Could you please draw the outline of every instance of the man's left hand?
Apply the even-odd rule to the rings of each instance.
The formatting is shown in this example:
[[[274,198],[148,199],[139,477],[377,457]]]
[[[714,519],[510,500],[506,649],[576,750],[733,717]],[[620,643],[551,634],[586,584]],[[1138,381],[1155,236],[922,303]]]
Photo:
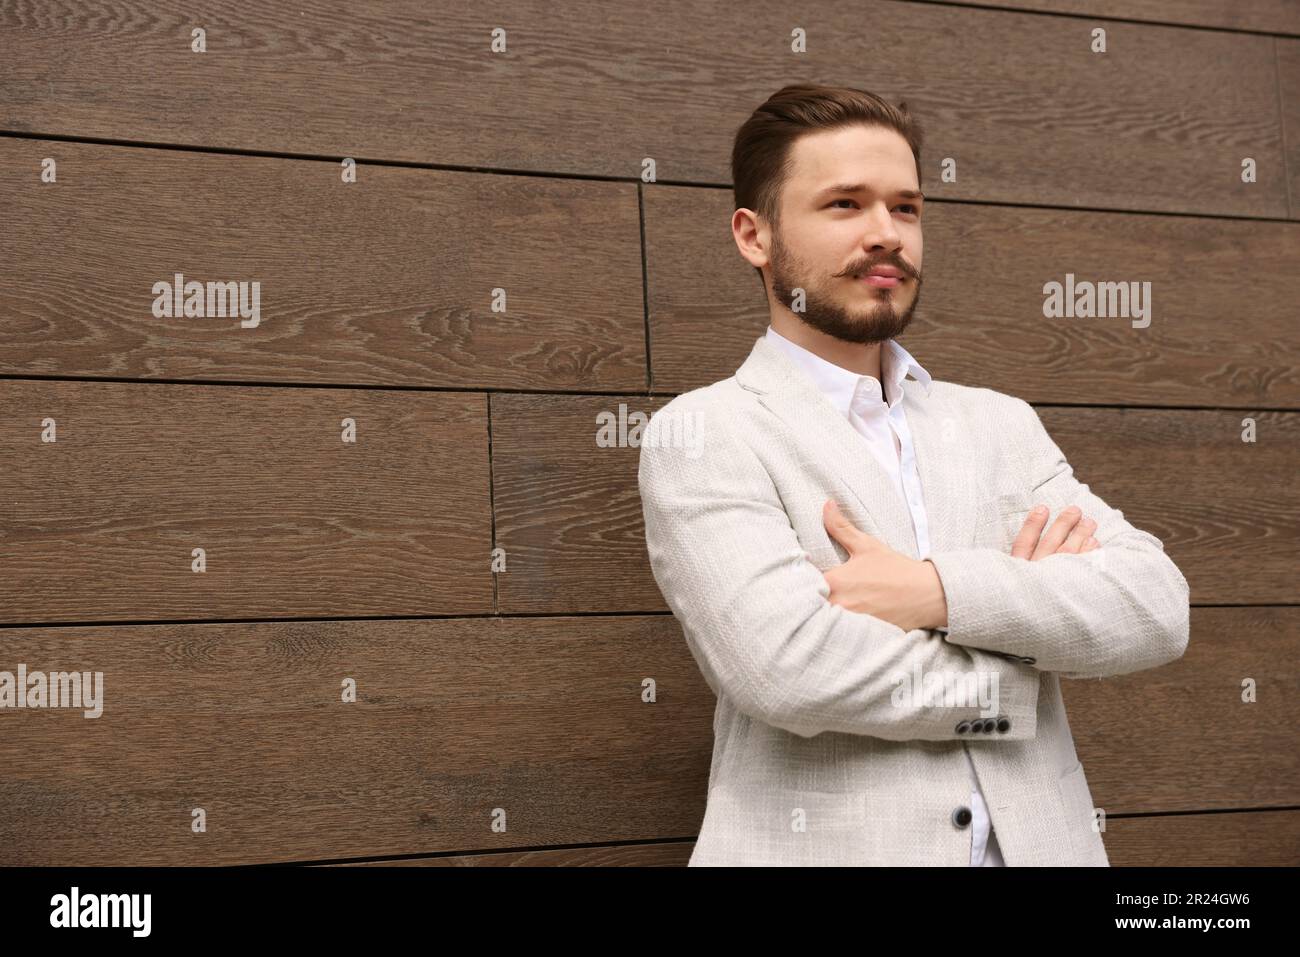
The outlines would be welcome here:
[[[829,601],[852,611],[868,614],[893,624],[905,631],[921,628],[947,627],[947,605],[941,581],[935,568],[929,561],[913,559],[894,550],[876,538],[856,528],[840,510],[834,501],[828,500],[824,507],[823,517],[828,533],[849,552],[849,560],[823,574],[830,587]]]

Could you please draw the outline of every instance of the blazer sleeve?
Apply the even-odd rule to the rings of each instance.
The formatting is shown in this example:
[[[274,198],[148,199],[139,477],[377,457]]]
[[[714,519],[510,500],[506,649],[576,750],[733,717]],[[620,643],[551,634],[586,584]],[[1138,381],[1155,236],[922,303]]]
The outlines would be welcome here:
[[[830,731],[898,740],[942,740],[971,738],[970,722],[985,718],[1005,718],[982,741],[1031,739],[1035,736],[1040,672],[981,650],[953,645],[924,628],[908,632],[880,619],[829,603],[829,584],[801,546],[770,475],[746,441],[713,423],[697,449],[673,448],[642,440],[638,472],[647,548],[655,581],[682,627],[688,647],[711,688],[749,716],[807,738]],[[916,689],[916,678],[937,673],[954,692],[950,697],[902,693]],[[680,397],[658,411],[644,431],[649,436],[660,418],[676,413]]]
[[[1073,470],[1046,431],[1034,407],[1017,398],[1011,398],[1011,440],[1032,485],[1032,501],[1049,505],[1053,521],[1061,509],[1073,504],[1099,524],[1093,534],[1101,547],[1083,554],[1057,554],[1032,562],[992,549],[974,548],[929,555],[942,581],[948,604],[948,641],[1008,655],[1037,669],[1075,678],[1119,675],[1165,664],[1183,656],[1189,638],[1189,590],[1187,582],[1156,537],[1135,527],[1074,477]]]

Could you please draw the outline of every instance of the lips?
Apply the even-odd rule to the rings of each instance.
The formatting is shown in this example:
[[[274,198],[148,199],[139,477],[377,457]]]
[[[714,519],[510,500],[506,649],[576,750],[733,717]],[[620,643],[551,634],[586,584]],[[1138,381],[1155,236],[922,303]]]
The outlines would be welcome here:
[[[884,288],[890,288],[898,286],[901,282],[901,278],[874,273],[859,278],[858,281],[872,286]]]
[[[905,279],[905,273],[897,267],[886,264],[878,264],[871,267],[864,273],[853,274],[855,281],[878,288],[891,288],[899,286]]]

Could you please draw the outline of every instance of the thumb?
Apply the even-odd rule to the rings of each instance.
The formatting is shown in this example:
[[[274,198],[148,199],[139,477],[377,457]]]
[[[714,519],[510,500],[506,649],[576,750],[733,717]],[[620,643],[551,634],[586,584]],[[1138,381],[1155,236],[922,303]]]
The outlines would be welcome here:
[[[825,526],[829,534],[852,555],[862,551],[874,543],[874,539],[854,526],[833,500],[829,500],[824,504],[823,517]]]

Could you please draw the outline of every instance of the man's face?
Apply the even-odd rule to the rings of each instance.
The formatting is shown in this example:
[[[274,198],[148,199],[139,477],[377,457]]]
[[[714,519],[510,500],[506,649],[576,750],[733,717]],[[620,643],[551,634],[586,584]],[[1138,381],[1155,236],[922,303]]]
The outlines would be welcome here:
[[[919,191],[914,158],[905,138],[890,128],[854,126],[802,136],[791,149],[792,171],[781,194],[780,228],[770,236],[770,274],[776,299],[817,330],[846,342],[871,343],[895,337],[905,329],[918,302],[921,282],[922,246],[921,215],[924,198],[905,194]],[[901,274],[895,282],[866,279],[872,266],[892,266]],[[803,312],[793,306],[793,289],[805,290]],[[833,191],[838,185],[860,188]]]

